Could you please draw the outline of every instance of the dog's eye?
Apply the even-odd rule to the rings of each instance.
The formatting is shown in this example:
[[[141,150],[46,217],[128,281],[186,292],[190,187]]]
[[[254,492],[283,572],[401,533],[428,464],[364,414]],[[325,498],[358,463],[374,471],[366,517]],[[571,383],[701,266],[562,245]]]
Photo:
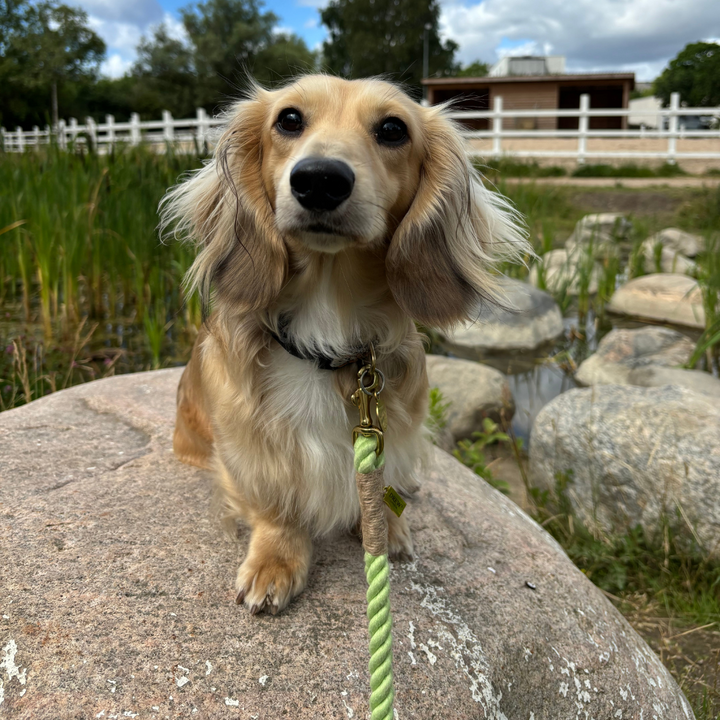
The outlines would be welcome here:
[[[303,119],[301,113],[297,110],[293,108],[285,108],[279,115],[276,125],[279,131],[285,134],[299,134],[303,128]]]
[[[403,121],[395,117],[390,117],[381,121],[376,132],[377,141],[381,144],[395,146],[402,144],[408,137],[407,126]]]

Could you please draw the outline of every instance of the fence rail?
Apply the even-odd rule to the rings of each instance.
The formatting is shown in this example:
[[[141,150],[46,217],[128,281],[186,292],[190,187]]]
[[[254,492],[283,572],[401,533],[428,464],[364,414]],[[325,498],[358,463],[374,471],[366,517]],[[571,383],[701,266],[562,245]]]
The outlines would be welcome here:
[[[720,160],[720,142],[716,151],[711,148],[678,150],[677,140],[720,140],[720,128],[701,130],[686,129],[679,118],[691,116],[708,116],[720,118],[720,108],[703,108],[681,107],[679,94],[673,93],[669,107],[658,110],[656,114],[668,122],[658,122],[658,129],[590,129],[590,118],[627,118],[636,111],[629,109],[590,108],[590,95],[580,95],[580,107],[576,109],[558,109],[504,110],[502,97],[495,97],[492,110],[482,111],[458,111],[450,113],[452,118],[464,123],[486,119],[491,127],[486,130],[466,130],[468,140],[492,140],[491,148],[471,149],[471,155],[494,158],[503,156],[523,158],[574,158],[580,163],[596,158],[663,159],[671,164],[683,159]],[[56,130],[35,128],[31,131],[0,129],[0,147],[7,152],[22,152],[55,142],[63,149],[89,144],[101,151],[121,142],[136,145],[143,143],[166,145],[191,145],[200,149],[214,142],[214,129],[224,124],[224,119],[209,117],[203,109],[198,109],[195,119],[175,119],[166,110],[159,121],[142,121],[135,112],[129,122],[117,123],[111,115],[106,116],[106,123],[98,124],[89,117],[84,125],[79,125],[75,119],[60,122]],[[517,118],[578,118],[578,129],[507,129],[503,121]],[[634,140],[639,141],[662,140],[664,147],[659,150],[655,142],[653,149],[588,149],[588,139]],[[508,147],[503,141],[517,139],[575,139],[578,143],[571,149],[529,149]]]

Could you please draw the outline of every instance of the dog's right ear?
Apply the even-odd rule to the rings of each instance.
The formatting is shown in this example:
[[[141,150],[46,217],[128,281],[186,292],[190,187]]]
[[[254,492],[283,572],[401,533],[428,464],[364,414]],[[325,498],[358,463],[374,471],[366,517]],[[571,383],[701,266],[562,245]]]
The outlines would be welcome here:
[[[228,111],[229,125],[218,142],[212,160],[167,193],[160,205],[160,233],[193,242],[200,250],[184,280],[187,292],[199,291],[204,308],[209,305],[211,286],[219,301],[237,311],[246,312],[267,307],[279,293],[285,278],[287,266],[287,253],[284,242],[275,228],[273,211],[262,181],[262,131],[266,116],[269,93],[256,87],[251,98],[237,103]]]

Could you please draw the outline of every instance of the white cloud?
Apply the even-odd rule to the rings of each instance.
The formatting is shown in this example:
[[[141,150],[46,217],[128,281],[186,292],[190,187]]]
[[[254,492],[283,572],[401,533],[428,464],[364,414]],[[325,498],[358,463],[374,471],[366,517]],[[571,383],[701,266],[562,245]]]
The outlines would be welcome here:
[[[568,71],[575,72],[596,70],[635,71],[640,79],[653,78],[687,43],[696,41],[707,34],[707,27],[720,27],[720,3],[716,0],[684,0],[681,10],[676,0],[576,0],[570,3],[565,0],[484,0],[478,3],[445,2],[442,6],[441,21],[443,36],[455,39],[460,45],[459,59],[465,64],[477,59],[493,62],[507,49],[508,42],[540,53],[550,46],[553,54],[566,55]]]
[[[158,0],[123,0],[119,2],[115,0],[78,0],[77,4],[87,11],[88,15],[103,20],[131,24],[144,27],[152,23],[158,23],[162,18],[163,12]]]
[[[100,71],[104,75],[111,78],[117,78],[122,76],[129,70],[132,65],[132,61],[125,59],[119,53],[114,53],[107,58],[101,65]]]
[[[304,24],[304,28],[309,29],[313,29],[318,27],[318,19],[316,18],[309,18]]]

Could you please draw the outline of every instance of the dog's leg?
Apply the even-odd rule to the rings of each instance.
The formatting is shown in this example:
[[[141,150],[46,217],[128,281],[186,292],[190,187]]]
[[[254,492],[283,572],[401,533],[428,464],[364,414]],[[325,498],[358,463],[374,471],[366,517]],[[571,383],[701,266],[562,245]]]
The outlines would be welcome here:
[[[177,394],[177,408],[176,421],[173,439],[173,448],[176,455],[183,462],[209,469],[212,452],[213,438],[209,417],[206,409],[202,384],[200,348],[208,331],[203,327],[200,331],[194,345],[191,358],[181,377]]]
[[[411,561],[414,556],[413,543],[410,529],[406,517],[403,515],[399,517],[391,510],[388,507],[384,507],[388,525],[388,554],[391,559],[406,561]]]
[[[310,534],[304,528],[290,523],[267,519],[254,515],[251,520],[252,530],[247,556],[238,571],[236,583],[238,605],[243,602],[253,615],[263,610],[276,614],[304,589],[307,579],[312,550]]]

